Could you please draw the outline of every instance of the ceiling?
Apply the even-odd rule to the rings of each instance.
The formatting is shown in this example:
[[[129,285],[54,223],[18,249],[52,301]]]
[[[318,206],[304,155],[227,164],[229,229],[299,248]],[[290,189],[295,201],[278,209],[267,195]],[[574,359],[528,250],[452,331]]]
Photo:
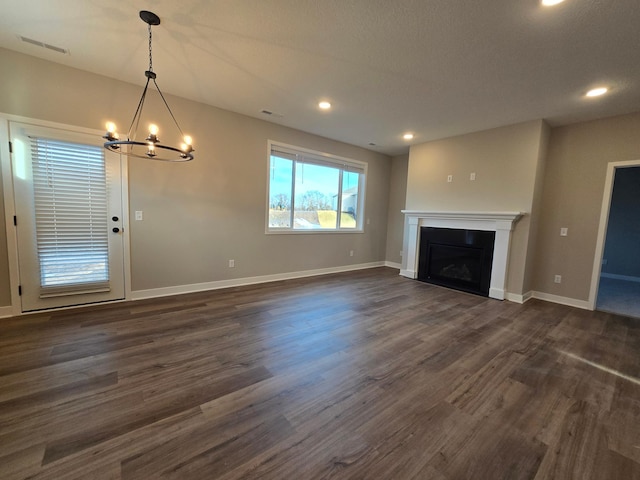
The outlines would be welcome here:
[[[163,23],[153,29],[154,69],[164,92],[392,155],[406,152],[410,144],[541,118],[555,126],[640,110],[640,7],[637,0],[568,0],[554,7],[542,7],[537,0],[116,0],[0,0],[0,46],[142,86],[148,61],[147,27],[138,16],[139,10],[151,10],[161,17]],[[67,55],[19,40],[19,35],[69,50]],[[608,95],[586,99],[585,92],[601,84],[610,88]],[[319,111],[318,101],[327,99],[333,106],[329,112]],[[409,143],[401,136],[408,131],[416,135]],[[188,118],[179,120],[188,128]],[[274,112],[269,117],[262,110]]]

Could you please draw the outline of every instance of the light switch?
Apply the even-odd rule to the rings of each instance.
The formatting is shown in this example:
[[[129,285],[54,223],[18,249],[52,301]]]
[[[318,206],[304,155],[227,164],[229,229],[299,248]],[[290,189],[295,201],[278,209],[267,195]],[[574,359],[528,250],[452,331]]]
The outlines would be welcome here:
[[[568,228],[564,227],[562,227],[560,233],[561,236],[567,236],[568,234]]]
[[[143,219],[143,211],[135,211],[135,220],[138,221],[142,221]]]
[[[453,175],[448,175],[447,178],[447,182],[451,183],[453,180]]]
[[[474,172],[472,173],[470,173],[470,181],[475,181],[476,179],[476,173]]]

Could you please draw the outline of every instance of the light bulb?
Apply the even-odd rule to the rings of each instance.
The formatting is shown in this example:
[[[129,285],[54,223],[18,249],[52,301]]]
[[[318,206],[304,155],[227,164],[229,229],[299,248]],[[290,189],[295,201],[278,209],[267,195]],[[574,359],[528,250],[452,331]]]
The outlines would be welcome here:
[[[187,144],[183,143],[181,146],[181,148],[183,151],[187,151],[189,147]]]
[[[186,135],[185,137],[184,135],[184,143],[187,145],[192,145],[192,138],[190,136]]]
[[[153,143],[149,143],[148,146],[147,156],[149,157],[153,157],[156,156],[155,150],[155,146]]]
[[[115,133],[116,131],[116,126],[114,122],[107,122],[106,124],[106,128],[107,132],[111,133]]]
[[[149,133],[152,135],[157,135],[158,133],[158,126],[154,124],[150,124],[149,127]]]

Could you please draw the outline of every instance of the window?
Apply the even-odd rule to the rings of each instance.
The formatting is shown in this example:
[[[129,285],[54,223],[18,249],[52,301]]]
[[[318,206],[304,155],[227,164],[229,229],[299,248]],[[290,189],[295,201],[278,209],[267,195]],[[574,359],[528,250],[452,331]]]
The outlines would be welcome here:
[[[268,231],[288,233],[292,232],[351,231],[362,232],[363,203],[366,169],[365,163],[280,144],[270,143],[270,153],[268,223]]]

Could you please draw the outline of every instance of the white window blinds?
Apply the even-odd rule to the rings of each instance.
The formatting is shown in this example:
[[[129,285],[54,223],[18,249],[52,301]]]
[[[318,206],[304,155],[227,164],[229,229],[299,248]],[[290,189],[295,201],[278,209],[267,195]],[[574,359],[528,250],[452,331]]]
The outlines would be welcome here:
[[[109,291],[107,200],[104,154],[101,147],[35,137],[30,137],[31,143],[37,246],[40,269],[41,297],[46,297],[104,291]]]

